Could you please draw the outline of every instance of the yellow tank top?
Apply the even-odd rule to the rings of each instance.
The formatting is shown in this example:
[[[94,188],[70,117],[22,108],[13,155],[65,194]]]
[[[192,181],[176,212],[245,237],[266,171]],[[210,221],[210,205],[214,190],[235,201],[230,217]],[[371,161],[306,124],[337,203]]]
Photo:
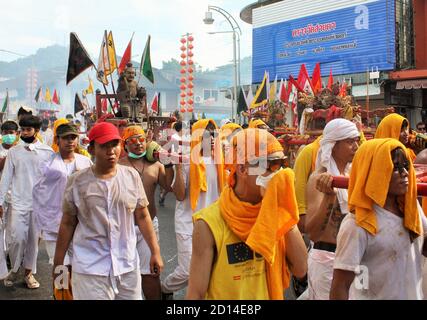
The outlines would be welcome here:
[[[201,220],[205,221],[211,229],[215,240],[216,248],[213,266],[208,290],[206,295],[206,299],[213,300],[269,300],[266,272],[265,261],[263,257],[255,253],[231,231],[222,217],[218,201],[210,206],[194,214],[194,221]]]

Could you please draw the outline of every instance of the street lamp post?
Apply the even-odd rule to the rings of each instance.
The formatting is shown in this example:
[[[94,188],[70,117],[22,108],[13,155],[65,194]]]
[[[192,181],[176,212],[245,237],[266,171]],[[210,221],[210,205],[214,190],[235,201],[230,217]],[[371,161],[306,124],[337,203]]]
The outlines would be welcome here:
[[[231,112],[233,123],[235,120],[235,110],[237,110],[237,89],[240,84],[240,36],[242,32],[237,22],[232,15],[225,10],[219,7],[215,6],[208,6],[208,10],[205,14],[205,19],[203,20],[205,24],[213,24],[214,20],[212,17],[212,12],[210,11],[215,11],[223,15],[230,24],[232,28],[233,38],[233,52],[234,74],[234,95],[232,105],[232,112]],[[239,63],[237,63],[237,54],[239,57]],[[238,48],[238,54],[237,51],[237,46]]]

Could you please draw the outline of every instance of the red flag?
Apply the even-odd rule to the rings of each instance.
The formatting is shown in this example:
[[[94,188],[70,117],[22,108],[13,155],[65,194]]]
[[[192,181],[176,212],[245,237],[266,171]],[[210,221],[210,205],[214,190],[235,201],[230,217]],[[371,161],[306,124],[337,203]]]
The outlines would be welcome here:
[[[332,69],[330,69],[330,73],[327,87],[328,89],[332,90],[333,83],[334,81],[332,73]]]
[[[107,101],[108,100],[104,98],[103,100],[102,98],[101,104],[101,108],[103,113],[106,113],[108,108]]]
[[[156,93],[152,101],[151,106],[151,110],[156,113],[158,114],[159,108],[158,93]]]
[[[347,84],[344,80],[344,82],[341,86],[339,94],[339,96],[343,97],[347,96]]]
[[[296,89],[300,92],[303,92],[304,91],[303,87],[301,87],[297,81],[291,76],[293,75],[290,75],[289,78],[289,82],[288,87],[291,87],[291,85],[294,85]]]
[[[52,102],[58,105],[59,105],[59,100],[58,95],[56,90],[55,88],[52,100]]]
[[[306,68],[305,64],[302,64],[300,70],[297,81],[299,86],[305,91],[313,93],[313,86],[312,84]]]
[[[286,104],[287,107],[289,100],[289,95],[290,91],[289,88],[291,88],[291,84],[288,84],[288,88],[286,88],[286,85],[283,81],[281,84],[280,95],[280,97],[279,97],[282,102]]]
[[[131,58],[132,44],[132,37],[124,53],[119,66],[118,71],[119,75],[123,72],[126,67],[127,63],[130,62]]]
[[[315,94],[321,91],[322,87],[322,81],[321,76],[320,63],[317,63],[315,67],[313,72],[312,79],[313,90]]]

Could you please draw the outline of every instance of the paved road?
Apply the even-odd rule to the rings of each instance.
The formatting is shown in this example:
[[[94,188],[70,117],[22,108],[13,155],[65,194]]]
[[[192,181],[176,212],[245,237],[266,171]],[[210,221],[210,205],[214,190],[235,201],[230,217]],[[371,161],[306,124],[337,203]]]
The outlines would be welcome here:
[[[38,268],[36,277],[40,284],[40,288],[34,290],[30,290],[26,288],[23,278],[23,272],[15,285],[10,288],[5,287],[2,280],[0,283],[0,300],[52,300],[51,273],[51,268],[48,262],[47,254],[44,247],[43,241],[40,246],[38,261]],[[165,265],[164,271],[162,275],[162,279],[167,275],[173,271],[177,264],[176,247],[176,241],[174,227],[174,219],[175,199],[173,194],[168,194],[165,203],[165,207],[159,208],[158,212],[158,216],[160,228],[160,244],[162,255]],[[185,290],[181,290],[175,294],[174,299],[183,299],[185,295]]]

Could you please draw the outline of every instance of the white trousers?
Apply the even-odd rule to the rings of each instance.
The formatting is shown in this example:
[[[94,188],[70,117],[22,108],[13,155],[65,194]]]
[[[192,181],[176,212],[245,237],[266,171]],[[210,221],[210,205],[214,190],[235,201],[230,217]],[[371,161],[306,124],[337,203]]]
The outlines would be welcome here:
[[[117,277],[89,275],[73,272],[71,279],[72,283],[73,299],[76,300],[142,300],[141,278],[139,269],[135,269],[135,270]]]
[[[2,208],[4,209],[3,213],[3,217],[0,221],[0,280],[1,280],[7,277],[8,273],[8,271],[6,259],[7,253],[6,236],[7,230],[6,232],[7,226],[7,210],[6,205]]]
[[[189,275],[191,258],[192,252],[192,235],[189,235],[177,233],[176,235],[177,245],[177,249],[178,265],[172,274],[168,275],[162,283],[162,291],[165,293],[172,293],[180,290],[185,288],[188,284]]]
[[[308,288],[309,300],[329,300],[329,296],[333,277],[333,266],[335,257],[335,253],[323,250],[318,250],[314,248],[310,250],[308,260]]]
[[[10,242],[8,245],[9,251],[9,255],[11,262],[12,271],[17,273],[22,263],[25,269],[32,270],[33,273],[36,273],[38,250],[38,243],[40,236],[35,219],[32,211],[27,211],[17,210],[12,207],[8,220],[10,235],[8,238]]]
[[[138,226],[135,226],[135,230],[137,237],[137,250],[139,257],[140,265],[140,269],[141,275],[150,275],[152,274],[150,268],[151,252],[148,245],[140,231]],[[155,217],[152,222],[155,233],[156,233],[157,239],[159,242],[159,228],[158,219],[159,218]]]

